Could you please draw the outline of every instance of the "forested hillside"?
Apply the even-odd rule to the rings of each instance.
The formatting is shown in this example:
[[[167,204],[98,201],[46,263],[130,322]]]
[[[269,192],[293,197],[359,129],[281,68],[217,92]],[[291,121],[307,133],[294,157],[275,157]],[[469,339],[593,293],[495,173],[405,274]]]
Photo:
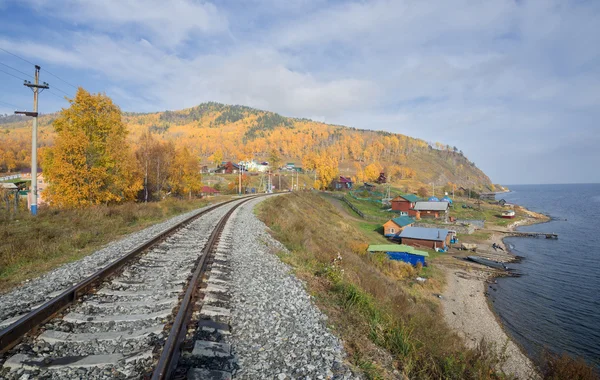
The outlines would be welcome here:
[[[427,184],[445,185],[449,182],[464,186],[475,186],[484,189],[491,185],[490,179],[462,154],[458,148],[436,143],[431,145],[424,141],[399,134],[358,129],[302,119],[284,117],[275,113],[242,106],[233,106],[210,102],[188,109],[144,114],[136,113],[123,113],[123,120],[129,131],[128,139],[137,147],[146,132],[150,132],[154,140],[171,144],[177,147],[184,146],[203,163],[210,167],[225,160],[237,161],[246,159],[269,160],[275,159],[281,162],[294,162],[309,169],[323,165],[334,166],[343,175],[352,175],[359,181],[370,180],[383,169],[394,183]],[[15,171],[29,166],[31,120],[0,116],[0,172]],[[56,114],[40,116],[40,132],[39,141],[41,147],[54,145],[55,135],[52,124]]]

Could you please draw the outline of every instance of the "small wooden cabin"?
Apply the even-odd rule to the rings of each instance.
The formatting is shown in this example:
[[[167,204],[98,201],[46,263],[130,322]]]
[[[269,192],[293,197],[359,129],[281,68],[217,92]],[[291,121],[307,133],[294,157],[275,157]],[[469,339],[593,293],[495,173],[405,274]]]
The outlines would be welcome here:
[[[353,182],[351,178],[349,177],[339,176],[339,178],[334,180],[332,184],[334,189],[337,190],[351,190],[353,187]]]
[[[230,174],[236,174],[240,170],[240,166],[237,164],[233,163],[229,161],[229,162],[224,163],[220,166],[215,169],[215,173]]]
[[[202,186],[201,191],[201,196],[212,196],[219,195],[220,193],[219,191],[212,187],[208,186]]]
[[[406,194],[408,195],[397,196],[391,200],[392,210],[395,211],[400,212],[400,215],[409,216],[409,210],[413,208],[415,204],[419,199],[416,195],[412,194]]]
[[[416,221],[414,219],[406,216],[399,216],[401,217],[394,218],[390,220],[383,224],[384,232],[384,236],[390,238],[388,237],[393,237],[399,234],[405,227],[410,226]]]

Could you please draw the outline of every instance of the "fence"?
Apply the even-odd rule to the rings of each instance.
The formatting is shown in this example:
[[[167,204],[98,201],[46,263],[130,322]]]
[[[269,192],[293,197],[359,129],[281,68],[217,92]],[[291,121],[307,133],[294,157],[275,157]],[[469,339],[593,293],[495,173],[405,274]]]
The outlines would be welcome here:
[[[364,213],[361,211],[349,201],[346,197],[339,198],[344,202],[355,212],[362,218],[365,219],[367,219]]]
[[[4,181],[8,180],[21,178],[21,174],[13,174],[8,176],[0,177],[0,181]]]
[[[24,206],[20,203],[20,197],[19,193],[17,189],[8,189],[0,188],[0,218],[9,218],[16,217],[19,213],[20,208]]]

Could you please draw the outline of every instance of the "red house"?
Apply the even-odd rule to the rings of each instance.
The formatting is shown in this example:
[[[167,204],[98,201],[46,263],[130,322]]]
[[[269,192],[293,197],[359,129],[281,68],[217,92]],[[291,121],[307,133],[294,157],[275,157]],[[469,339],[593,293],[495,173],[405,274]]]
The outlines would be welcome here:
[[[411,209],[413,209],[416,203],[420,199],[416,195],[412,194],[407,194],[409,195],[397,196],[391,200],[392,210],[399,212],[401,216],[408,216]]]
[[[207,186],[203,186],[201,190],[201,195],[204,196],[212,196],[220,194],[221,193],[217,190],[211,187]]]
[[[352,189],[353,185],[353,180],[349,177],[347,177],[339,176],[339,179],[333,181],[333,186],[335,190],[337,190]]]
[[[233,163],[229,161],[216,168],[214,173],[233,174],[237,173],[240,169],[240,168],[237,164]]]

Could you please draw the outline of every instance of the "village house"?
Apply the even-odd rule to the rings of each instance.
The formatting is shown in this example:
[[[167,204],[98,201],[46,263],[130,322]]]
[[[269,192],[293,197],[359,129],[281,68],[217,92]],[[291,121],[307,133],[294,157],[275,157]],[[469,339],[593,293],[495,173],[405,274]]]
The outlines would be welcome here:
[[[409,216],[415,217],[418,220],[422,218],[432,218],[439,219],[442,215],[446,217],[448,212],[449,206],[449,202],[429,201],[417,201],[414,206],[409,212]]]
[[[218,195],[220,194],[220,192],[214,188],[209,186],[202,186],[201,192],[201,196],[203,197],[207,196],[206,197]]]
[[[412,194],[397,196],[391,200],[392,210],[400,213],[401,216],[408,216],[410,211],[415,205],[415,203],[420,200],[416,195]]]
[[[445,250],[450,243],[451,235],[448,230],[444,229],[417,227],[406,227],[399,235],[402,244],[409,245],[415,247],[420,247]]]
[[[222,163],[222,165],[218,167],[214,170],[215,173],[228,174],[236,174],[240,170],[240,166],[236,164],[229,161],[229,162]]]
[[[332,181],[332,185],[335,190],[351,190],[353,187],[353,182],[351,178],[349,177],[339,176],[339,178]]]
[[[392,219],[383,224],[384,232],[384,237],[392,238],[398,235],[405,227],[410,226],[416,221],[414,219],[407,216],[401,216]]]
[[[253,160],[249,161],[242,161],[238,163],[238,166],[242,168],[244,171],[255,172],[264,172],[269,171],[270,167],[268,162],[260,162]]]

